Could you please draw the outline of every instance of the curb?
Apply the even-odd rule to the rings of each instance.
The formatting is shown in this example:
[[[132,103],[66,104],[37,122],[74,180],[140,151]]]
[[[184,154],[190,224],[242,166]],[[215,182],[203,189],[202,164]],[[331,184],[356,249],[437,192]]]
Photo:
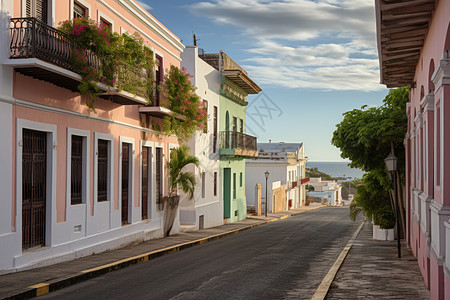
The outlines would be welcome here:
[[[56,279],[54,281],[47,283],[40,283],[30,286],[22,292],[15,295],[0,299],[4,300],[17,299],[27,299],[40,296],[93,278],[99,276],[133,265],[138,264],[169,254],[173,253],[202,244],[225,237],[269,223],[290,217],[312,210],[324,207],[325,206],[319,206],[311,209],[289,214],[269,220],[261,220],[261,222],[240,228],[199,239],[156,250],[103,265],[81,271],[73,275]]]
[[[363,220],[349,241],[339,255],[335,262],[326,275],[320,284],[315,293],[311,299],[314,300],[323,300],[326,296],[333,281],[336,275],[344,261],[352,246],[351,242],[355,239],[361,230],[366,221],[367,220]]]

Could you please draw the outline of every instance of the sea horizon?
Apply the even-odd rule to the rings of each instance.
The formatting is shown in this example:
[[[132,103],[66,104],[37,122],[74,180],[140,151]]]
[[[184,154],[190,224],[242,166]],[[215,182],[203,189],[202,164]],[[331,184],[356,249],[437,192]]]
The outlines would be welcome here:
[[[333,177],[345,177],[349,179],[361,179],[365,173],[363,170],[356,168],[352,168],[348,165],[351,161],[306,161],[306,168],[316,168],[320,171],[329,175]]]

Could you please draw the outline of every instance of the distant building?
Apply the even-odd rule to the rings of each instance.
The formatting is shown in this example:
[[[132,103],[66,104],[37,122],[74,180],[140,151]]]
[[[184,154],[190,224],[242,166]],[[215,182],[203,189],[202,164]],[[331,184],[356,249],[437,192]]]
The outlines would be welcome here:
[[[277,212],[300,207],[305,205],[306,199],[306,192],[305,185],[308,179],[305,178],[305,164],[307,159],[305,156],[303,143],[258,143],[258,158],[246,159],[246,183],[247,205],[250,210],[258,205],[258,201],[256,185],[262,184],[261,203],[264,211],[265,207],[265,171],[269,172],[267,197],[268,209],[269,212]],[[278,192],[278,188],[282,189],[283,193]]]
[[[334,206],[342,205],[342,186],[335,181],[324,181],[320,178],[310,178],[310,180],[308,184],[314,187],[314,192],[309,192],[309,194],[314,196],[317,193],[321,193],[326,192],[327,194],[327,200],[329,205]]]

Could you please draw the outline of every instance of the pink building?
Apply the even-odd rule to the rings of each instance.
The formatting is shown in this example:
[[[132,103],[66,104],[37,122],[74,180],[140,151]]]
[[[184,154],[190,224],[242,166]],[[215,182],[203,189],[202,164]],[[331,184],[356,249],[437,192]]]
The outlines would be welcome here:
[[[381,74],[381,82],[389,87],[411,86],[410,97],[406,112],[408,116],[408,131],[405,138],[406,158],[406,208],[407,226],[406,239],[418,261],[421,272],[432,299],[450,299],[450,130],[450,83],[450,0],[406,1],[399,2],[395,1],[376,0],[377,27]]]
[[[178,145],[177,137],[158,134],[152,128],[152,124],[160,123],[167,110],[159,105],[155,90],[153,103],[149,106],[145,97],[100,84],[101,96],[95,100],[95,114],[86,107],[87,96],[80,94],[77,87],[81,79],[80,75],[71,71],[64,62],[64,56],[71,47],[64,43],[64,37],[55,29],[60,22],[85,15],[99,23],[105,23],[111,30],[121,34],[138,32],[152,50],[156,64],[154,70],[140,70],[158,85],[169,65],[180,66],[180,54],[184,48],[180,40],[133,0],[1,0],[0,25],[0,269],[0,274],[75,258],[119,247],[128,243],[162,237],[162,212],[159,199],[167,193],[167,177],[164,171],[164,165],[169,149]]]

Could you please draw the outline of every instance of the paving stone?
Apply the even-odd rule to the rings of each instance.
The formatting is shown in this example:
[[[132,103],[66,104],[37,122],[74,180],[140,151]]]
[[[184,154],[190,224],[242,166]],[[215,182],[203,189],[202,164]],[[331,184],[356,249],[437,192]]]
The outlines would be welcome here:
[[[366,222],[355,241],[352,241],[352,247],[337,274],[328,292],[326,299],[418,299],[429,299],[430,296],[422,277],[416,260],[409,249],[408,250],[403,242],[402,249],[402,259],[397,259],[397,245],[395,241],[377,241],[372,239],[372,223]]]

